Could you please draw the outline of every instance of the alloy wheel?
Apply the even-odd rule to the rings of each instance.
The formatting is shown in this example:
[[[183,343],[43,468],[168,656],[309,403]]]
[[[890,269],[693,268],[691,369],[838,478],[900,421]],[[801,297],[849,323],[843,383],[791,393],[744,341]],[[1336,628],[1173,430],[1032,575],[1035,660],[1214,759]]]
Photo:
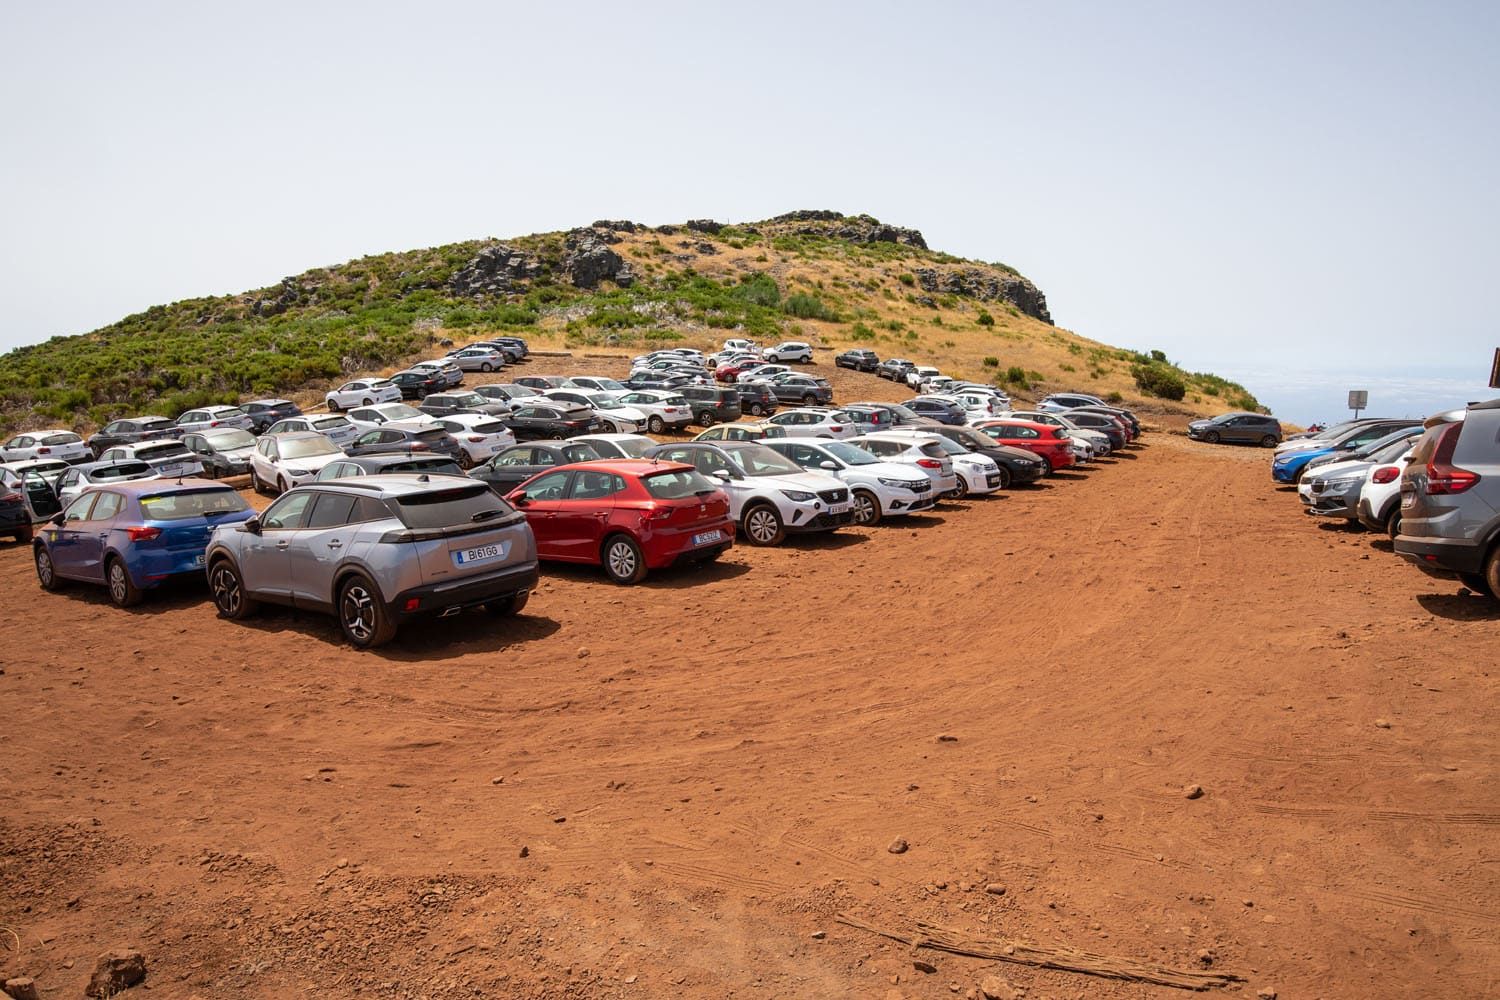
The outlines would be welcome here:
[[[341,614],[344,627],[357,642],[366,642],[374,633],[374,604],[373,597],[365,587],[358,583],[353,583],[345,588],[341,604]]]
[[[210,582],[211,590],[217,607],[227,617],[231,618],[237,615],[242,605],[243,595],[239,579],[226,563],[221,563],[213,572]]]

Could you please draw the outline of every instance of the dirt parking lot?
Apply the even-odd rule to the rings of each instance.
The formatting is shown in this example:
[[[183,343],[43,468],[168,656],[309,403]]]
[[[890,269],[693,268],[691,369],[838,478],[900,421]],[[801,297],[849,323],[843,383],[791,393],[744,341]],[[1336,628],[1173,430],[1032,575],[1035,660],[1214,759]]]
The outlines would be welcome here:
[[[329,618],[273,610],[244,625],[218,621],[202,587],[181,587],[120,612],[98,590],[39,591],[26,547],[0,543],[0,927],[0,972],[36,977],[44,997],[78,997],[99,952],[127,944],[145,953],[152,997],[951,997],[997,974],[1030,997],[1176,997],[1178,989],[910,948],[838,917],[910,938],[919,921],[947,930],[927,935],[1037,945],[1074,964],[1235,974],[1230,992],[1298,997],[1494,996],[1500,971],[1500,806],[1494,718],[1500,623],[1495,607],[1401,565],[1374,536],[1317,526],[1268,480],[1265,451],[1200,446],[1160,433],[1136,451],[1037,487],[767,551],[738,547],[708,570],[658,573],[636,589],[612,586],[595,570],[550,568],[522,618],[506,624],[473,613],[408,631],[378,654],[352,653]]]

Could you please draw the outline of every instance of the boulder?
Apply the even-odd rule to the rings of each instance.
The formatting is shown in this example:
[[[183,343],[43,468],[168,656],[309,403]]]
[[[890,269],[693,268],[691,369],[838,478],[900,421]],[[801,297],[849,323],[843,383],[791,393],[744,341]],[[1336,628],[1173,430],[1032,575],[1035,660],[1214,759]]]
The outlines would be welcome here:
[[[4,979],[3,993],[13,1000],[39,1000],[39,992],[34,980],[30,977],[23,976]]]
[[[957,295],[987,301],[1004,301],[1013,305],[1022,313],[1050,324],[1052,322],[1044,294],[1028,280],[1018,275],[1000,275],[978,268],[949,270],[936,268],[916,268],[913,272],[920,287],[928,292]]]
[[[566,252],[562,264],[563,273],[575,287],[590,289],[596,288],[600,281],[608,279],[623,287],[627,287],[633,283],[634,277],[629,265],[601,239],[598,231],[591,229],[575,229],[568,233],[566,239]]]
[[[477,297],[506,294],[515,290],[517,283],[535,278],[541,271],[541,264],[529,254],[502,243],[496,243],[485,247],[450,279],[451,294],[460,297]]]
[[[130,949],[116,949],[100,956],[85,992],[86,997],[108,998],[143,981],[146,976],[146,966],[143,955],[138,951]]]
[[[646,228],[630,220],[597,220],[592,223],[592,228],[607,230],[613,232],[620,232],[635,233]]]
[[[690,230],[710,235],[716,235],[724,228],[724,224],[715,221],[710,219],[697,219],[686,222],[684,227]]]
[[[259,316],[274,316],[303,301],[305,292],[296,277],[284,277],[276,288],[276,294],[270,297],[262,296],[252,300],[249,307],[252,314]]]
[[[842,213],[830,210],[796,210],[775,217],[769,221],[776,223],[822,221],[837,221],[844,218]]]

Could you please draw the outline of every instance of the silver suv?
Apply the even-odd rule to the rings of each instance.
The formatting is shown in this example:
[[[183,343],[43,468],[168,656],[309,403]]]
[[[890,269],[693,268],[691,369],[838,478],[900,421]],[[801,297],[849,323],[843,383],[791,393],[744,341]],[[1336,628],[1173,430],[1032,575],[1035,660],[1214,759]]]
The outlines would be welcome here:
[[[1394,543],[1396,553],[1435,576],[1456,576],[1470,588],[1500,600],[1500,442],[1500,399],[1470,405],[1460,421],[1447,413],[1428,418],[1427,429],[1412,450],[1401,484],[1400,529]]]
[[[213,534],[204,560],[210,588],[220,617],[237,620],[250,616],[261,601],[334,613],[350,643],[369,649],[391,640],[402,623],[417,617],[453,615],[468,607],[481,606],[496,616],[512,616],[524,608],[539,576],[534,536],[525,518],[484,484],[447,477],[409,474],[371,476],[318,483],[288,491],[258,517]]]

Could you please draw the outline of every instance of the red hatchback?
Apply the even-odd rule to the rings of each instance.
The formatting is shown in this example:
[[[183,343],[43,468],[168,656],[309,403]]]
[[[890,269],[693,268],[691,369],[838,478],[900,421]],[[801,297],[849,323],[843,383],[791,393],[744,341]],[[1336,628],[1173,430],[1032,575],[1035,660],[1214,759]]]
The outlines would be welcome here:
[[[726,493],[690,465],[641,459],[591,461],[563,466],[535,475],[506,496],[509,501],[523,511],[535,537],[538,555],[542,559],[602,565],[611,579],[624,585],[641,581],[649,569],[660,569],[678,562],[709,563],[733,545],[735,525]]]
[[[1032,452],[1044,461],[1044,475],[1074,464],[1071,439],[1064,428],[1017,419],[981,420],[975,428],[1004,445],[1018,447]]]

